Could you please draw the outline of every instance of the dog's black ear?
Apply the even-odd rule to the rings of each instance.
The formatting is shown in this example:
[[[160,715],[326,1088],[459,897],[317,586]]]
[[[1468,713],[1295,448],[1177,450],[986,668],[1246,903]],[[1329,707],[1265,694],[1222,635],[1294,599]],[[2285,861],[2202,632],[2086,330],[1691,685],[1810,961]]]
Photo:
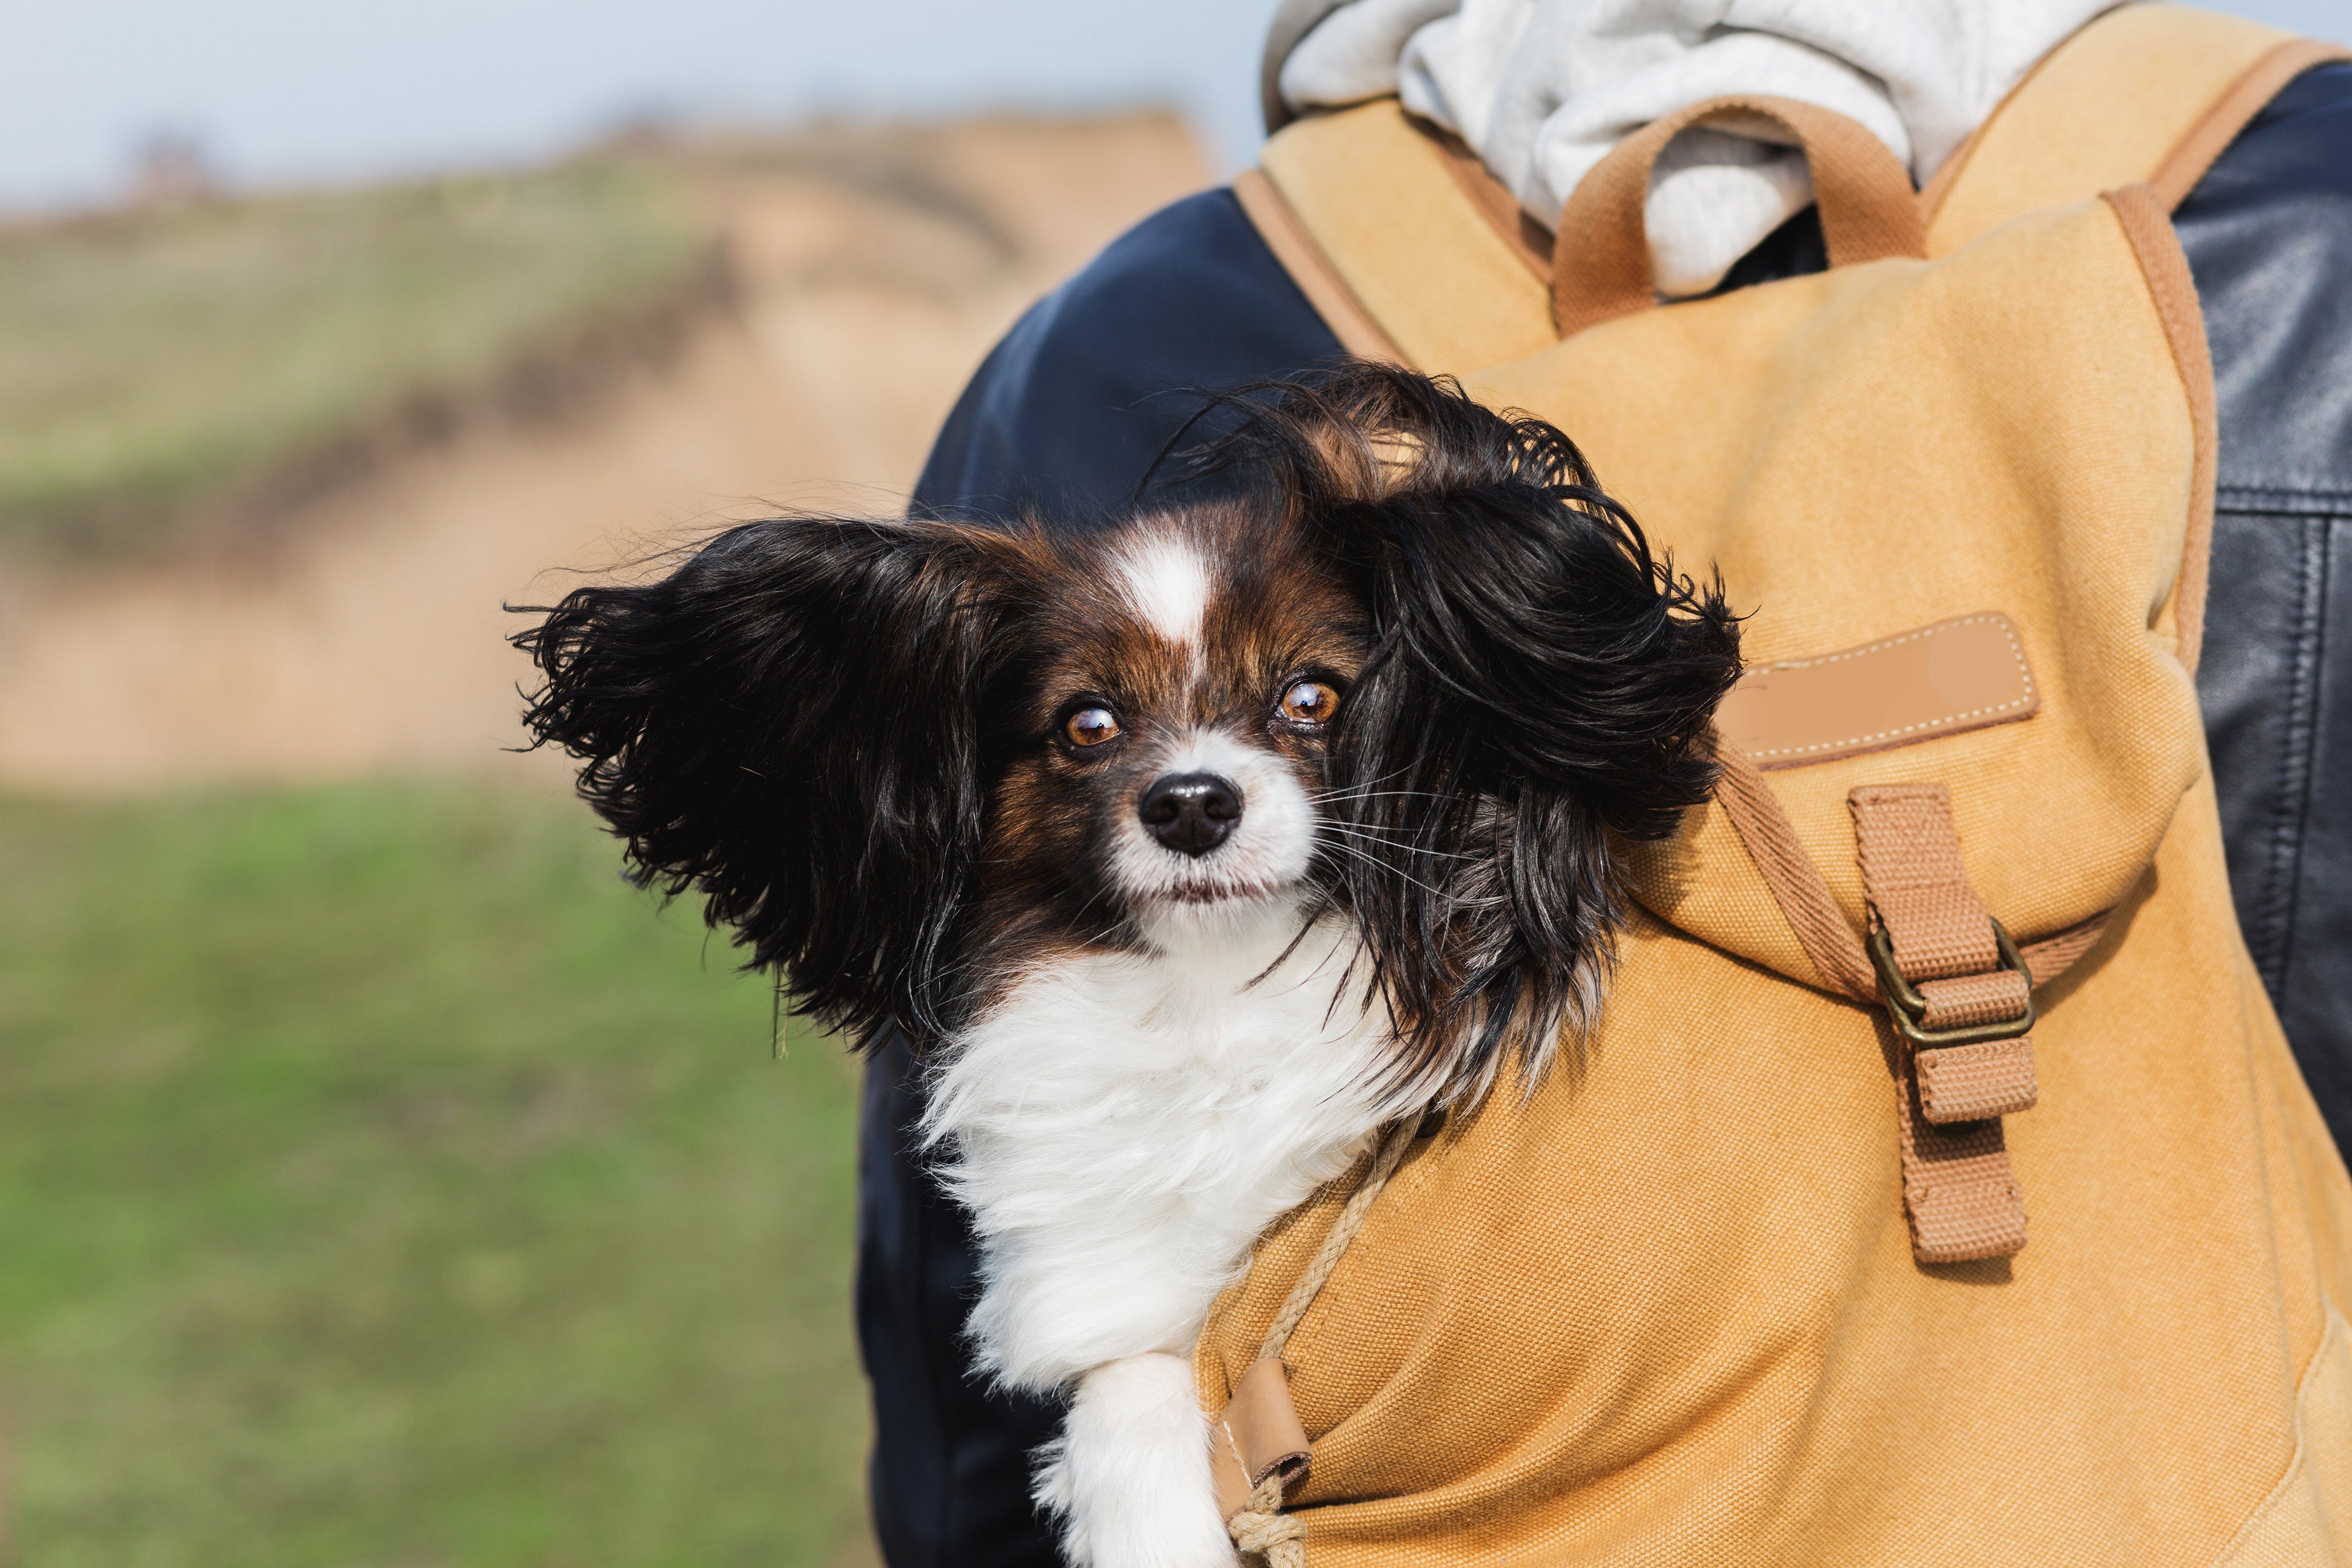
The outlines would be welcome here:
[[[1382,846],[1391,871],[1360,856],[1343,856],[1331,875],[1365,931],[1374,964],[1409,1036],[1414,1063],[1456,1089],[1487,1082],[1513,1042],[1540,1058],[1563,1020],[1584,1022],[1622,901],[1608,836],[1662,837],[1713,788],[1714,769],[1700,738],[1740,669],[1737,621],[1715,585],[1676,577],[1562,432],[1537,419],[1491,413],[1448,383],[1368,364],[1287,392],[1255,414],[1223,455],[1276,469],[1304,527],[1371,611],[1376,649],[1346,701],[1332,741],[1329,810],[1339,828]]]
[[[796,1005],[832,1025],[866,1033],[888,1023],[927,1033],[940,1026],[941,956],[982,835],[986,687],[1001,676],[1024,538],[952,523],[791,518],[744,524],[718,536],[658,582],[578,588],[514,639],[545,676],[523,719],[534,745],[554,743],[582,760],[578,789],[625,841],[634,878],[671,893],[701,890],[710,923],[732,925],[756,963],[789,973]]]

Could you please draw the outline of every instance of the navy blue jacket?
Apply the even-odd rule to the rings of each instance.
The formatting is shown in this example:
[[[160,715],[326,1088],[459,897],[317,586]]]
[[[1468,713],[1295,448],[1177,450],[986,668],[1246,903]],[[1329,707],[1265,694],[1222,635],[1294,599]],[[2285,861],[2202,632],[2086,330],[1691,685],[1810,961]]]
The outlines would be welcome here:
[[[2312,71],[2289,86],[2231,146],[2175,216],[2205,311],[2219,386],[2219,500],[2203,659],[2199,673],[2236,903],[2245,935],[2306,1076],[2340,1143],[2352,1132],[2352,65]],[[1181,393],[1292,374],[1338,357],[1341,348],[1261,241],[1226,191],[1185,199],[1146,221],[1027,314],[983,363],[948,421],[919,485],[919,505],[994,511],[1029,501],[1068,515],[1116,509],[1129,497],[1163,443],[1198,404]],[[904,1043],[889,1042],[870,1065],[862,1132],[857,1318],[878,1424],[870,1477],[877,1529],[890,1568],[1051,1568],[1057,1552],[1028,1502],[1028,1450],[1050,1436],[1060,1412],[1049,1403],[990,1394],[971,1378],[960,1332],[973,1293],[975,1247],[962,1214],[922,1172],[906,1134],[920,1103]],[[1794,219],[1734,271],[1732,287],[1820,267],[1818,227]]]

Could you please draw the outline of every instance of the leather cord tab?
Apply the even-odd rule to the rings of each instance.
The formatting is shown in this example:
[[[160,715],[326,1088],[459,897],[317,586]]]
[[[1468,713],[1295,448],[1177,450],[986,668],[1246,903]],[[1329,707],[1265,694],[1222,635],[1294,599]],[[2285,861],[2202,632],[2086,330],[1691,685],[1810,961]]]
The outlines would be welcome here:
[[[1914,1047],[1906,1029],[1896,1029],[1898,1135],[1906,1209],[1918,1261],[1939,1263],[2011,1256],[2025,1246],[2027,1226],[2021,1192],[2006,1146],[2000,1116],[2032,1106],[2036,1091],[2030,1037],[1938,1047]],[[1895,967],[1927,1002],[1918,1024],[1927,1031],[2023,1017],[2028,998],[2025,976],[2006,969],[1991,920],[1965,877],[1948,790],[1939,784],[1857,787],[1848,796],[1866,899],[1893,951]]]
[[[1277,1357],[1255,1361],[1243,1374],[1212,1436],[1212,1467],[1221,1517],[1230,1520],[1248,1508],[1254,1491],[1276,1478],[1284,1489],[1303,1483],[1311,1465],[1311,1448],[1289,1391],[1286,1369]]]
[[[1290,1337],[1311,1307],[1409,1148],[1427,1130],[1443,1127],[1444,1116],[1415,1116],[1391,1124],[1372,1150],[1365,1173],[1262,1339],[1257,1357],[1237,1382],[1225,1409],[1218,1415],[1212,1448],[1212,1470],[1229,1537],[1241,1552],[1261,1558],[1265,1568],[1305,1568],[1304,1521],[1285,1511],[1287,1488],[1307,1479],[1312,1450],[1293,1403],[1282,1357]]]

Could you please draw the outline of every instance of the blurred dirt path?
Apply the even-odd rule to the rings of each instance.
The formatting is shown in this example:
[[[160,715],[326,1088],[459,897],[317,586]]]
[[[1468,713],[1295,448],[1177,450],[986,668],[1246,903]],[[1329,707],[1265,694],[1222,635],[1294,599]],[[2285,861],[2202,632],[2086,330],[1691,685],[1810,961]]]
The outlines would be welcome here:
[[[1026,304],[1138,217],[1209,181],[1195,144],[1173,116],[1140,116],[1082,124],[981,122],[957,132],[946,180],[964,207],[881,197],[802,172],[736,182],[721,194],[741,289],[737,309],[701,326],[669,367],[616,387],[590,411],[557,429],[485,426],[398,464],[319,505],[283,533],[290,543],[268,562],[180,567],[105,581],[0,579],[0,784],[39,789],[141,788],[195,780],[320,778],[383,771],[489,772],[560,783],[554,759],[509,755],[527,664],[501,640],[520,624],[499,603],[546,603],[576,580],[713,526],[783,506],[897,511],[938,425],[974,364]]]

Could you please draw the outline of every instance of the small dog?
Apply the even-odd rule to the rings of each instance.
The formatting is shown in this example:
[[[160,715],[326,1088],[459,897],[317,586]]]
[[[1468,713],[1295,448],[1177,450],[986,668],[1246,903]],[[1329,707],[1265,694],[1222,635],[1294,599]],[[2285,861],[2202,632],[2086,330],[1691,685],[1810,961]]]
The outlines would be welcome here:
[[[1188,1356],[1207,1311],[1270,1223],[1347,1169],[1384,1123],[1433,1106],[1471,1106],[1508,1074],[1530,1082],[1596,1015],[1622,901],[1612,836],[1660,837],[1713,781],[1700,735],[1739,668],[1737,621],[1714,588],[1675,576],[1558,429],[1482,409],[1450,384],[1365,364],[1215,402],[1227,433],[1198,447],[1181,497],[1083,530],[939,521],[771,520],[723,532],[661,582],[576,590],[518,640],[546,675],[526,724],[584,761],[579,788],[625,840],[640,881],[699,891],[759,964],[783,970],[803,1011],[868,1037],[892,1027],[929,1044],[928,1136],[983,1241],[983,1286],[969,1327],[981,1365],[1010,1386],[1071,1395],[1064,1435],[1040,1457],[1037,1498],[1062,1516],[1066,1552],[1080,1565],[1232,1565]]]

